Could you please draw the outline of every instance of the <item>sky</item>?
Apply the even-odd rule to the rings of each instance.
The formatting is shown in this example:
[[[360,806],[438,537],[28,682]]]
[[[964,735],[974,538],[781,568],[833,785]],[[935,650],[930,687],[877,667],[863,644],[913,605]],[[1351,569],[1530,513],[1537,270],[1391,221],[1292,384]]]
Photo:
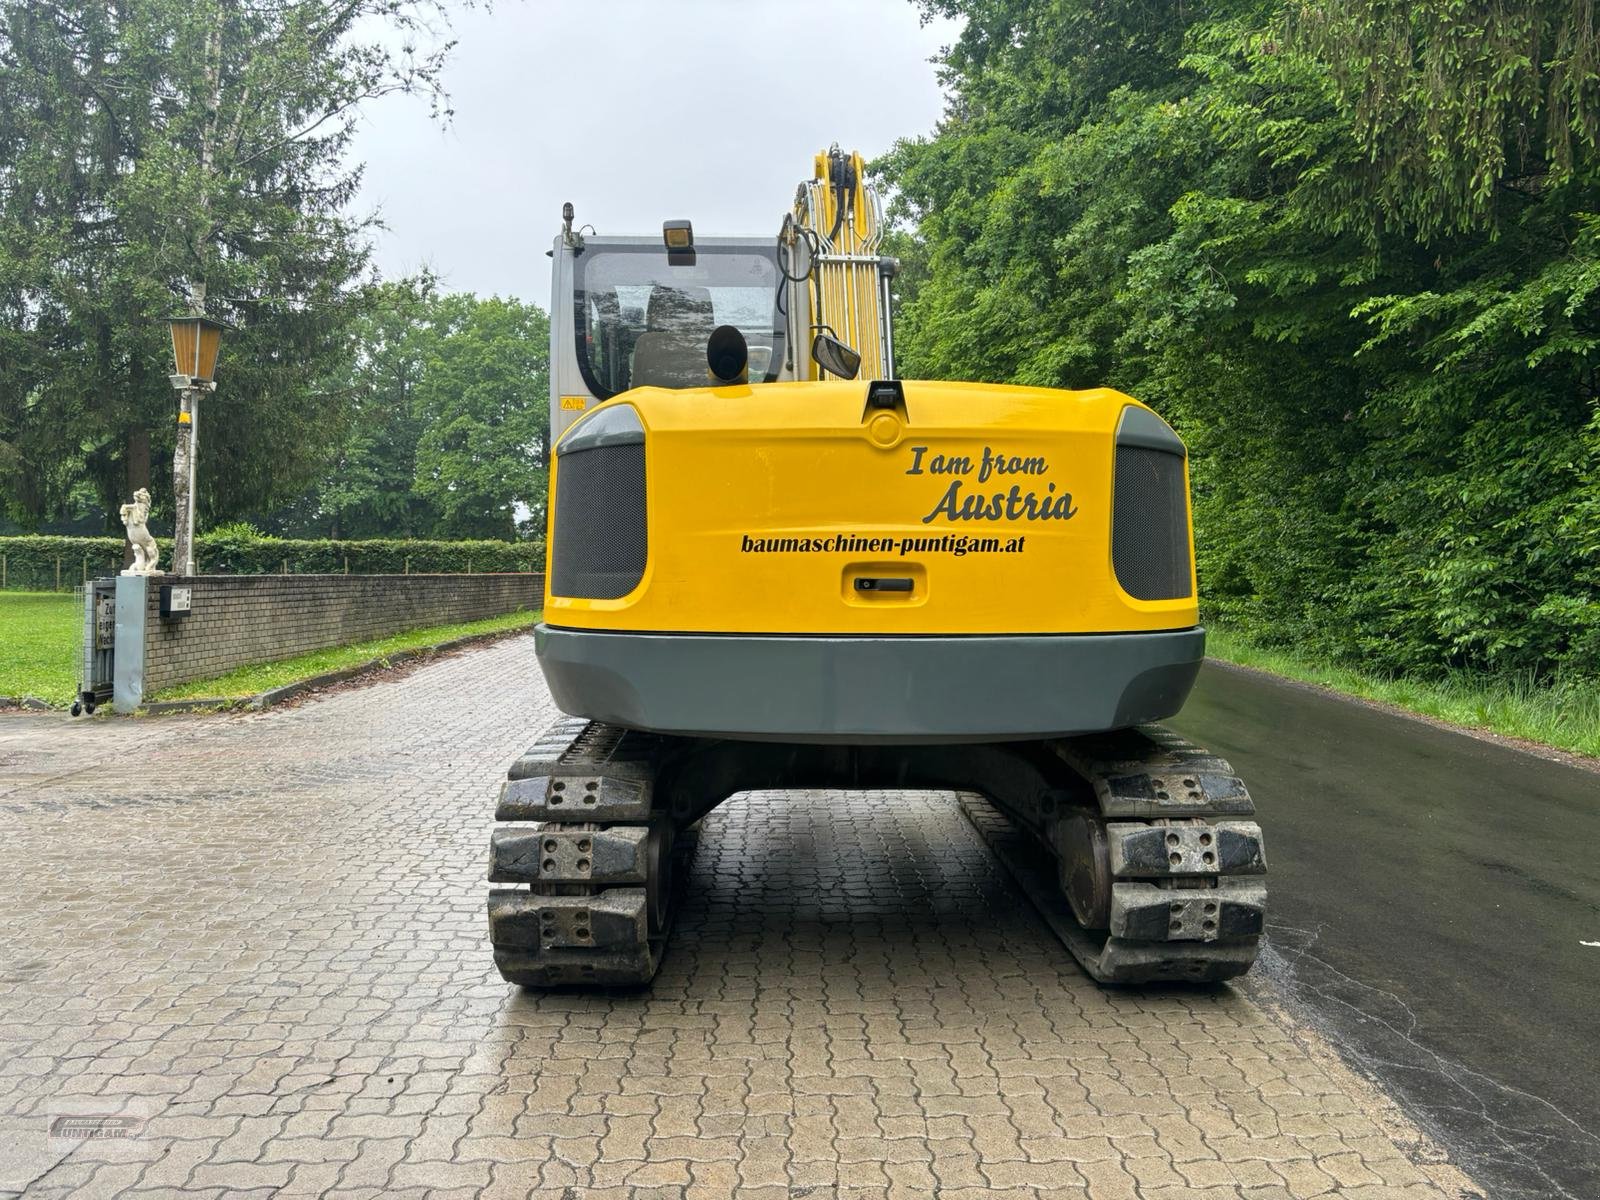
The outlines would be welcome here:
[[[902,137],[931,134],[943,108],[932,56],[955,38],[958,26],[942,20],[924,27],[911,0],[500,0],[491,11],[456,13],[453,34],[458,42],[445,77],[455,116],[447,128],[433,121],[423,100],[387,97],[362,114],[352,154],[366,163],[361,208],[378,211],[388,229],[376,234],[376,263],[391,278],[429,266],[449,289],[513,296],[548,307],[548,249],[559,228],[562,202],[573,201],[578,223],[605,235],[657,232],[663,219],[688,217],[700,235],[775,235],[799,182],[811,175],[812,156],[833,142],[871,158]]]

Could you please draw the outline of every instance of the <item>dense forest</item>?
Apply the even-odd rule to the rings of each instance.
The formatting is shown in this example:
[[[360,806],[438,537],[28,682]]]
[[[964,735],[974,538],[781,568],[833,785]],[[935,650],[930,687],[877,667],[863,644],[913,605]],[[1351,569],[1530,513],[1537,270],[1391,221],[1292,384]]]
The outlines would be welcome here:
[[[1397,672],[1467,670],[1573,679],[1600,675],[1600,157],[1600,18],[1590,2],[1296,0],[922,0],[927,13],[963,18],[966,27],[942,59],[950,107],[934,136],[903,142],[876,167],[895,191],[902,257],[897,365],[904,376],[992,379],[1056,386],[1116,385],[1163,412],[1189,443],[1206,616],[1261,640]]]

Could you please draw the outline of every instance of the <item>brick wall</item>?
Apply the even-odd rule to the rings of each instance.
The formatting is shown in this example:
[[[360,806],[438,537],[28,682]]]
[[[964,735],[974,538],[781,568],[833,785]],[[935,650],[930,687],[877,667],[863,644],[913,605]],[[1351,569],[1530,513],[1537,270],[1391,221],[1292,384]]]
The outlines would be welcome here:
[[[301,575],[158,577],[150,579],[147,597],[144,693],[147,697],[182,682],[214,676],[243,665],[281,659],[314,650],[382,637],[409,629],[477,620],[542,605],[543,577],[538,574],[441,575]],[[162,585],[192,587],[192,611],[185,617],[162,618],[159,614]]]

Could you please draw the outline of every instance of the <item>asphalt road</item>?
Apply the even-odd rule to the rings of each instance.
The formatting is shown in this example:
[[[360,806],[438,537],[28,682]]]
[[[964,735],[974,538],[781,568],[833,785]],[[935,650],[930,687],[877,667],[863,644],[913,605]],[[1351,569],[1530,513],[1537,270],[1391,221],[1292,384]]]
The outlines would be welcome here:
[[[1600,775],[1266,676],[1207,663],[1192,699],[1172,727],[1229,758],[1255,796],[1266,838],[1270,878],[1269,953],[1256,968],[1353,1061],[1376,1078],[1497,1197],[1600,1198],[1600,944],[1600,910]]]

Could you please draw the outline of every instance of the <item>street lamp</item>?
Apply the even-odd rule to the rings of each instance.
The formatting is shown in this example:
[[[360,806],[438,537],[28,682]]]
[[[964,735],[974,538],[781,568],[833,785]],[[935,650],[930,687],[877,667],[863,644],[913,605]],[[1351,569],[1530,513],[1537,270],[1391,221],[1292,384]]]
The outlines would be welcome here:
[[[175,373],[174,384],[181,380],[208,384],[212,382],[225,324],[199,315],[188,315],[169,318],[174,350]]]
[[[202,394],[215,388],[213,377],[225,324],[196,313],[169,318],[174,358],[174,372],[169,379],[179,395],[178,427],[174,459],[174,569],[185,575],[195,575],[194,540],[194,521],[200,399]],[[203,304],[203,292],[196,288],[196,306]]]

